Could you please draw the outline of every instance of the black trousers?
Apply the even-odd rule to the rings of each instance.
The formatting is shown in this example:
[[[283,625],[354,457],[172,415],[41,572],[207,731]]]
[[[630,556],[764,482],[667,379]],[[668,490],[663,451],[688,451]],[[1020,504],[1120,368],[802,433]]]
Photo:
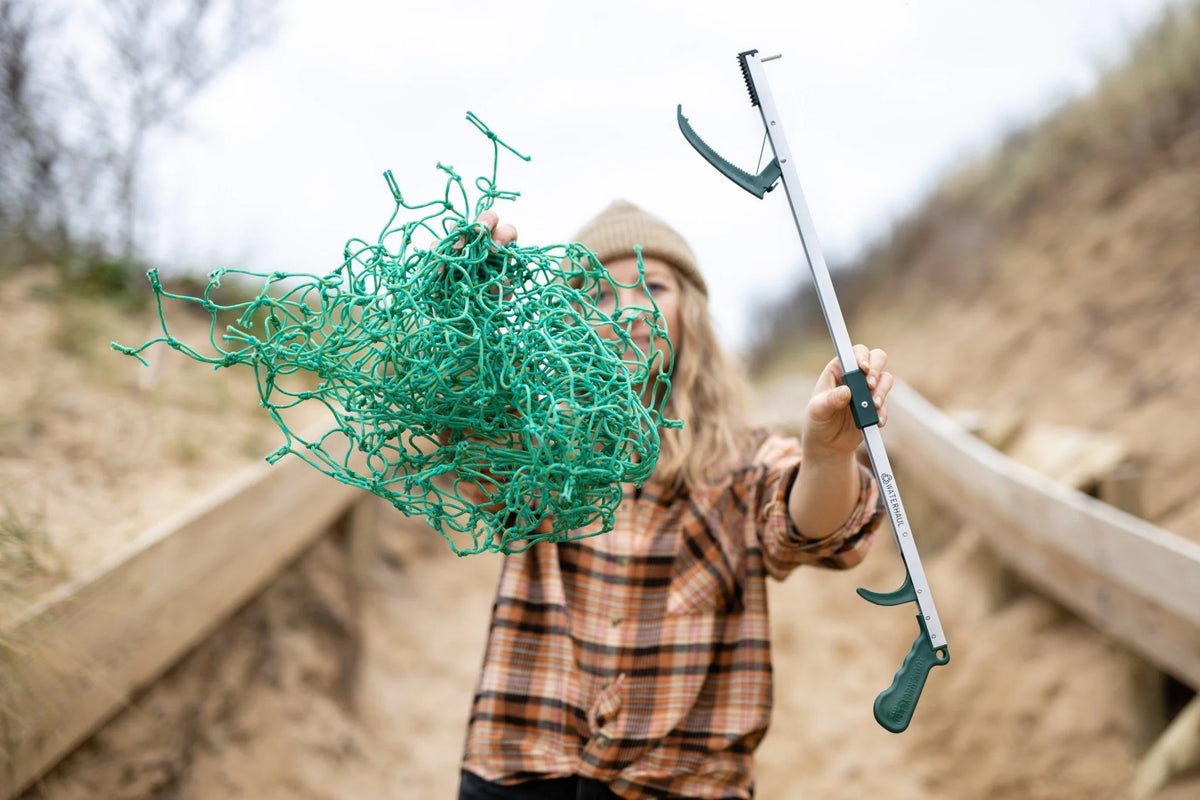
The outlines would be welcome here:
[[[577,777],[537,780],[509,786],[492,783],[464,770],[462,772],[458,800],[621,800],[599,781]]]

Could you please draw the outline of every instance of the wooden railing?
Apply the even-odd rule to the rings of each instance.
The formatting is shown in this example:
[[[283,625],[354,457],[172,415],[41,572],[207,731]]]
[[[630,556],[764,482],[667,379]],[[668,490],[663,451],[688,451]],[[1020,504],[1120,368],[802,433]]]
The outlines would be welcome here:
[[[95,571],[57,589],[0,631],[0,797],[9,798],[19,793],[127,704],[133,693],[157,679],[169,667],[216,628],[322,534],[368,495],[330,479],[299,460],[291,457],[275,466],[253,468],[177,517],[147,531]]]
[[[1162,670],[1194,688],[1200,688],[1200,545],[1074,490],[1007,457],[975,437],[908,387],[898,385],[889,399],[890,418],[884,438],[908,467],[905,477],[920,481],[922,489],[970,518],[972,526],[1013,569],[1047,595],[1067,606],[1097,629],[1110,634]]]

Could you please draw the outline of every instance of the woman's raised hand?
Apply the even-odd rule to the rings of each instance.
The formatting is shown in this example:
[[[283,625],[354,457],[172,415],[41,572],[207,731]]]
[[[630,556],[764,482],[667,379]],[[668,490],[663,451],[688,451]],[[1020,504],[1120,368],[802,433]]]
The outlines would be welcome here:
[[[824,368],[815,386],[807,408],[802,439],[803,451],[806,461],[827,459],[854,453],[863,440],[850,408],[851,391],[842,382],[842,366],[839,359],[834,358]],[[863,345],[854,345],[854,352],[859,367],[865,375],[879,416],[879,426],[884,427],[887,419],[886,399],[895,381],[892,374],[886,371],[887,353],[880,349],[870,349]]]

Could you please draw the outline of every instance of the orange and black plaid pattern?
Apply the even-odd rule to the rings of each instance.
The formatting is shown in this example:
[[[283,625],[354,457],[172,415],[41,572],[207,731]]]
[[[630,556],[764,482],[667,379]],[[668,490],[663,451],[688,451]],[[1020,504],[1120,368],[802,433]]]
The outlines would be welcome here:
[[[721,486],[703,493],[662,496],[650,481],[639,494],[628,487],[611,533],[562,544],[540,544],[505,559],[465,745],[464,769],[499,783],[578,775],[603,781],[622,798],[750,798],[753,784],[752,754],[766,732],[773,700],[766,577],[782,578],[804,563],[842,570],[861,562],[884,513],[873,477],[864,469],[859,503],[841,530],[820,539],[806,539],[791,525],[786,500],[800,465],[799,442],[773,434],[763,439],[749,463]]]

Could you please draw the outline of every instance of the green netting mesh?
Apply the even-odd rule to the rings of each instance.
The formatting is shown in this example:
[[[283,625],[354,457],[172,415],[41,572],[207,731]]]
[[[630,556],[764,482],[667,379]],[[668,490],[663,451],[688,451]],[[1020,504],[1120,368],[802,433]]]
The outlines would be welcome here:
[[[673,355],[660,316],[642,276],[632,287],[645,293],[646,304],[605,314],[594,301],[603,290],[612,296],[616,283],[581,244],[498,247],[475,217],[498,199],[516,199],[517,193],[496,188],[500,147],[526,160],[470,113],[466,117],[492,141],[492,175],[476,179],[477,199],[471,217],[467,189],[452,167],[437,165],[448,176],[443,199],[417,204],[406,203],[390,171],[384,175],[397,207],[375,243],[350,239],[341,265],[324,276],[218,269],[200,297],[166,292],[155,270],[149,273],[163,334],[133,349],[113,342],[114,349],[139,358],[145,348],[161,343],[216,369],[242,364],[255,370],[261,403],[284,434],[285,444],[267,458],[273,463],[290,452],[337,480],[384,497],[403,513],[424,515],[459,554],[519,551],[541,540],[561,541],[611,530],[623,482],[642,483],[654,470],[659,448],[658,427],[682,424],[663,417]],[[163,303],[167,299],[199,306],[212,316],[205,353],[177,339],[169,332]],[[220,302],[222,276],[234,274],[263,282],[257,296],[242,302]],[[303,435],[285,420],[298,406],[322,405],[328,425],[316,435]],[[652,330],[648,353],[637,349],[630,328],[641,318]],[[217,316],[232,312],[238,321],[222,330]]]

